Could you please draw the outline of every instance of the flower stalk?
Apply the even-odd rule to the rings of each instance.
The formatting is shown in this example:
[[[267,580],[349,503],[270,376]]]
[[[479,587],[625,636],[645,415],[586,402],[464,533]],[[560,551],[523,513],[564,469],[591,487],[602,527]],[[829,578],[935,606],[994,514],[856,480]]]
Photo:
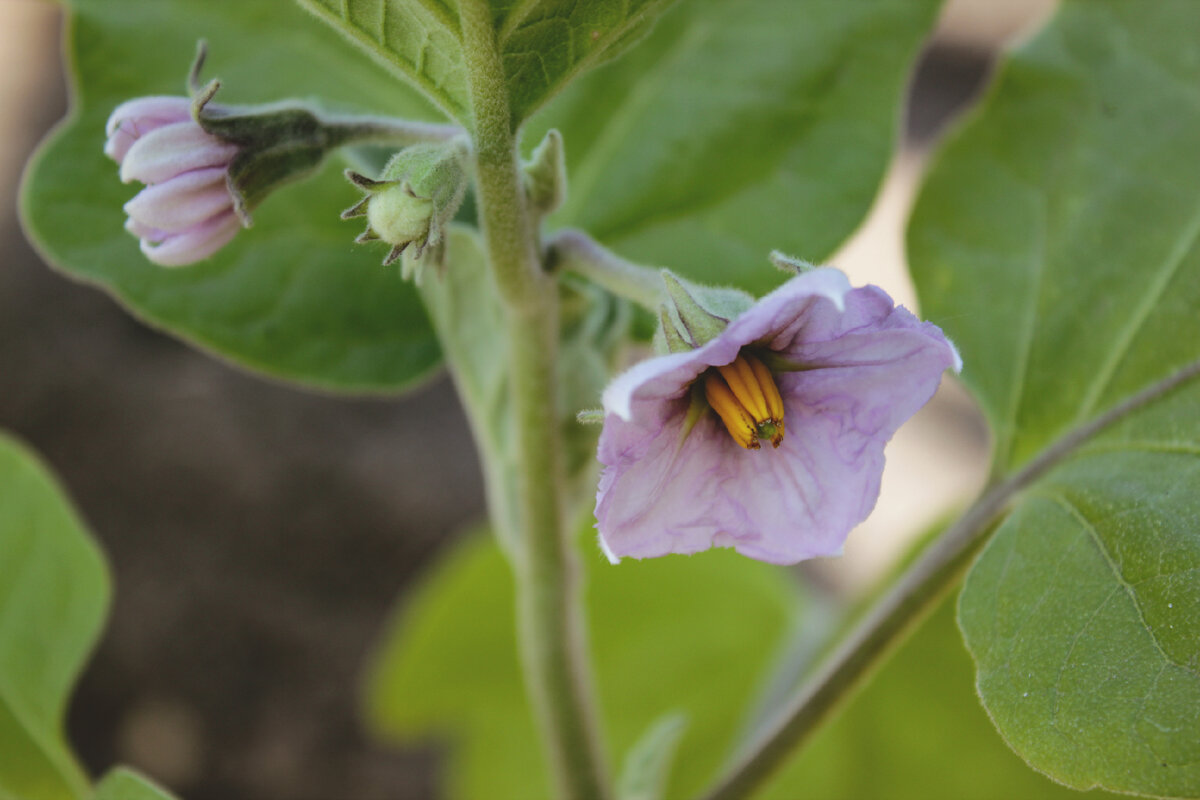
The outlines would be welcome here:
[[[555,796],[575,800],[602,800],[609,796],[584,645],[584,625],[579,568],[567,531],[563,479],[565,459],[559,428],[557,350],[559,308],[555,279],[542,268],[533,220],[526,202],[503,69],[489,6],[480,0],[461,3],[461,19],[473,119],[474,162],[480,222],[496,283],[506,308],[518,478],[517,517],[520,521],[515,562],[520,647],[527,684],[556,783]]]
[[[574,229],[566,229],[559,232],[549,241],[547,249],[547,261],[551,269],[570,271],[584,277],[616,295],[629,300],[651,311],[656,311],[663,298],[663,281],[658,271],[626,260],[604,247],[582,231]]]

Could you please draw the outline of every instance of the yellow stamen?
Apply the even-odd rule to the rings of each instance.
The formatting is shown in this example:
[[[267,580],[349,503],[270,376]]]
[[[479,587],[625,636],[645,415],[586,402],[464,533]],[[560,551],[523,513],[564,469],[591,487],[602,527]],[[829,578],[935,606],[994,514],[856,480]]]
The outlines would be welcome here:
[[[778,448],[784,437],[784,410],[781,396],[770,372],[760,361],[751,355],[741,354],[730,364],[718,367],[716,372],[709,372],[705,380],[705,393],[709,403],[722,419],[735,442],[746,449],[759,449],[758,438],[769,439],[774,447]]]
[[[719,374],[710,372],[705,379],[705,395],[710,405],[721,418],[734,441],[742,447],[748,449],[759,449],[756,426],[754,420],[736,398]]]
[[[758,384],[758,379],[745,356],[739,356],[733,363],[717,368],[723,378],[737,399],[756,421],[760,421],[766,418],[768,414],[765,395],[762,389]]]
[[[770,418],[777,421],[781,427],[783,423],[784,409],[782,399],[777,386],[768,368],[758,359],[747,356],[746,360],[752,368],[755,377],[765,396],[767,412]]]

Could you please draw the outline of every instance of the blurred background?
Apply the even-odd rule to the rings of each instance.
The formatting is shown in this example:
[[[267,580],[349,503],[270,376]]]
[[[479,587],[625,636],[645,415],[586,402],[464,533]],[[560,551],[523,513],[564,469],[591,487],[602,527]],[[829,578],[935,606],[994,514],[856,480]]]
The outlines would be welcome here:
[[[369,742],[357,716],[359,677],[368,653],[396,599],[466,525],[483,517],[482,487],[469,434],[449,382],[442,377],[400,400],[348,399],[308,394],[251,377],[141,325],[99,291],[67,281],[42,264],[21,235],[15,209],[19,171],[38,140],[66,110],[65,92],[58,51],[61,17],[56,5],[38,0],[2,0],[0,18],[0,426],[27,440],[54,466],[110,558],[116,590],[109,626],[71,705],[68,732],[89,769],[98,773],[117,761],[134,765],[191,800],[367,800],[428,797],[435,793],[436,752],[398,751]],[[919,177],[936,140],[986,85],[995,53],[1031,32],[1052,9],[1052,0],[951,0],[913,79],[904,138],[867,223],[833,260],[857,283],[878,283],[911,309],[917,306],[903,260],[903,228]],[[935,401],[903,429],[889,447],[881,500],[873,516],[851,535],[844,558],[805,565],[805,571],[830,592],[850,597],[871,585],[917,534],[972,497],[986,477],[987,433],[966,393],[949,381]]]

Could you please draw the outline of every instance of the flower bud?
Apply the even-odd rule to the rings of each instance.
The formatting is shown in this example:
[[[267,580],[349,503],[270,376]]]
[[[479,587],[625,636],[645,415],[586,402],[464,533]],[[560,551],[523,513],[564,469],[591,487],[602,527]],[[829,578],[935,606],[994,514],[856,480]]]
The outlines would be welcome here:
[[[122,182],[140,181],[147,187],[124,207],[130,218],[125,227],[141,239],[141,249],[151,261],[164,266],[186,265],[209,257],[233,238],[238,228],[251,226],[251,211],[272,191],[284,183],[313,172],[330,150],[344,143],[347,128],[324,122],[316,113],[298,104],[281,104],[240,110],[210,103],[221,85],[215,80],[201,88],[198,77],[206,54],[201,42],[188,81],[191,97],[144,97],[121,104],[110,117],[106,128],[107,139],[104,151],[119,164]]]
[[[434,252],[433,263],[440,265],[440,253],[446,227],[453,218],[461,204],[467,187],[467,175],[463,164],[466,154],[464,141],[458,140],[444,143],[414,145],[399,152],[390,159],[377,181],[347,169],[346,177],[367,195],[341,215],[345,219],[366,216],[368,225],[356,242],[382,241],[392,246],[382,262],[386,267],[405,254],[410,258],[403,263],[404,277],[409,277],[421,264],[417,263],[430,252]]]
[[[191,116],[191,101],[182,97],[146,97],[127,102],[116,108],[107,123],[105,152],[119,164],[122,182],[143,182],[147,187],[124,206],[129,218],[125,227],[142,241],[140,247],[149,260],[162,266],[181,266],[207,258],[231,240],[241,224],[235,211],[235,199],[227,184],[227,169],[239,149],[205,132]]]

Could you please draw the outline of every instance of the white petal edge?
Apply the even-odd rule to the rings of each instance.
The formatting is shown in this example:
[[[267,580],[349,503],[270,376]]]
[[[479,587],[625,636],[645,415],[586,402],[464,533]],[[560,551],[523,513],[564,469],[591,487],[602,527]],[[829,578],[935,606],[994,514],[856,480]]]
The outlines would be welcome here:
[[[694,359],[696,350],[649,358],[636,364],[613,380],[603,392],[602,402],[605,412],[614,414],[626,421],[632,421],[632,401],[634,392],[645,383]]]

